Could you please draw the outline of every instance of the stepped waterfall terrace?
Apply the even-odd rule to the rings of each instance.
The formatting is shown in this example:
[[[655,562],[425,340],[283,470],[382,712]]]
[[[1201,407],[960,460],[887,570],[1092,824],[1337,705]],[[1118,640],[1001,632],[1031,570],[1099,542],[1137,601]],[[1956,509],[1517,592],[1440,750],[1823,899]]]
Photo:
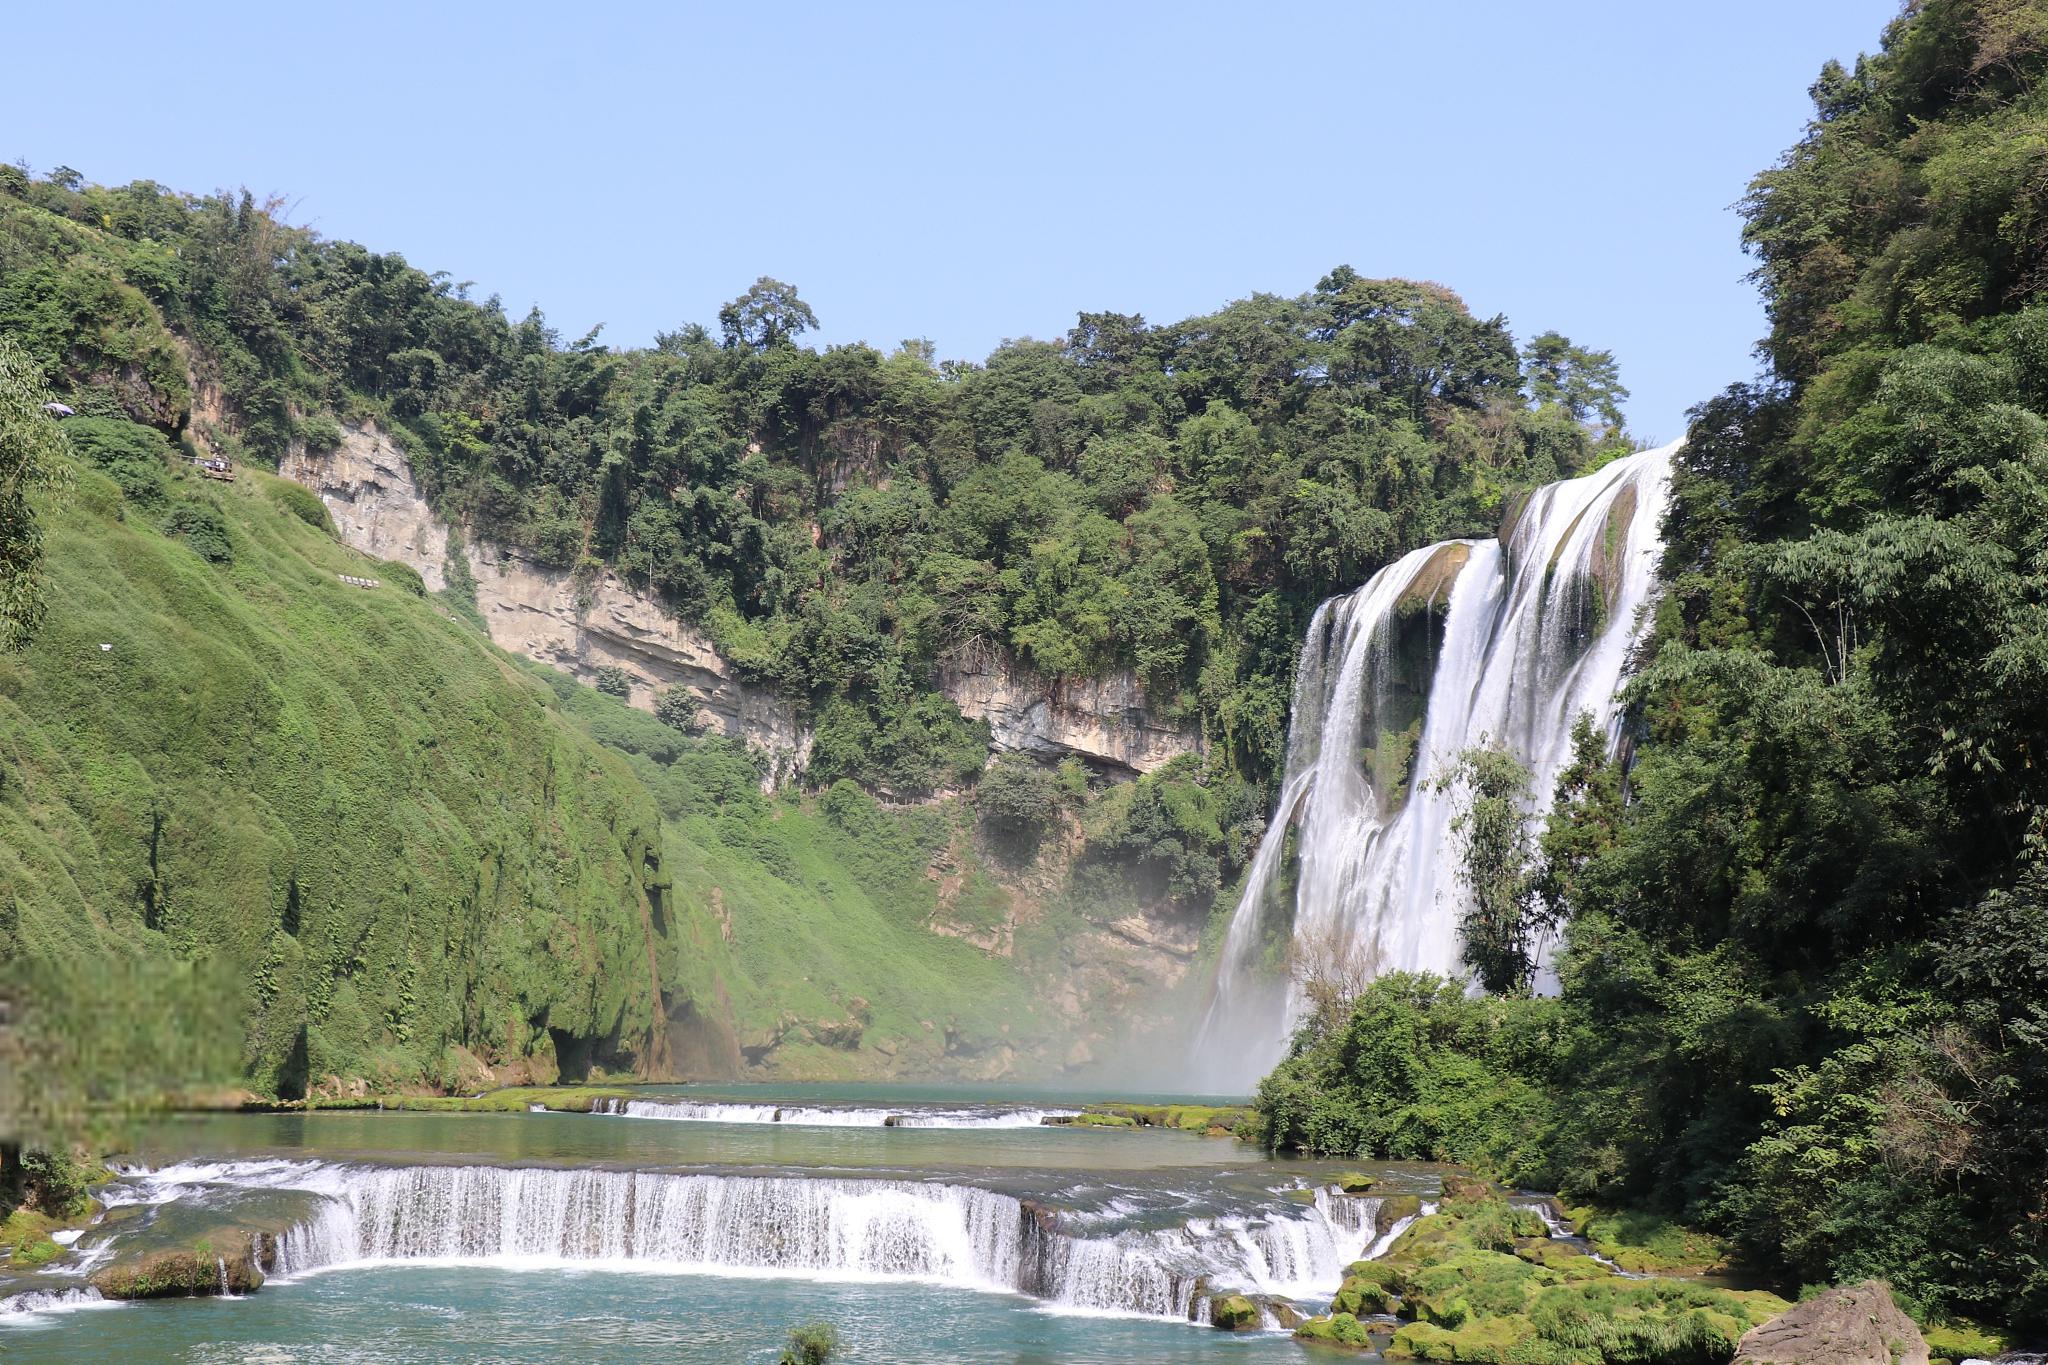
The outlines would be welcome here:
[[[1398,970],[1460,973],[1459,913],[1465,899],[1452,832],[1457,796],[1444,779],[1461,754],[1474,746],[1499,745],[1531,772],[1532,822],[1546,810],[1558,774],[1571,757],[1573,726],[1585,715],[1613,741],[1622,673],[1652,592],[1673,446],[1624,457],[1582,477],[1545,486],[1509,509],[1499,539],[1423,546],[1389,565],[1355,592],[1323,603],[1310,623],[1297,674],[1280,803],[1255,855],[1231,923],[1194,1051],[1199,1082],[1217,1088],[1249,1086],[1277,1060],[1305,1004],[1299,975],[1266,969],[1276,934],[1287,933],[1294,949],[1348,958],[1362,975]]]
[[[1014,1107],[953,1101],[949,1128],[638,1122],[596,1113],[203,1115],[160,1124],[138,1144],[136,1163],[98,1193],[108,1211],[50,1267],[5,1286],[0,1349],[36,1352],[131,1329],[59,1311],[93,1302],[91,1283],[177,1248],[201,1247],[220,1262],[218,1287],[246,1291],[271,1278],[259,1301],[308,1293],[315,1278],[359,1276],[391,1262],[425,1267],[459,1287],[463,1271],[626,1272],[690,1277],[713,1276],[895,1285],[913,1312],[937,1290],[1071,1313],[1120,1315],[1180,1326],[1206,1317],[1209,1298],[1247,1293],[1278,1326],[1293,1304],[1319,1309],[1335,1291],[1345,1266],[1386,1242],[1436,1186],[1430,1170],[1388,1167],[1370,1196],[1339,1193],[1330,1163],[1264,1159],[1246,1145],[1157,1130],[1091,1131],[1062,1126],[974,1127],[970,1120],[1014,1115]],[[861,1109],[938,1116],[934,1104],[890,1100]],[[134,1316],[177,1315],[179,1309],[152,1304]]]

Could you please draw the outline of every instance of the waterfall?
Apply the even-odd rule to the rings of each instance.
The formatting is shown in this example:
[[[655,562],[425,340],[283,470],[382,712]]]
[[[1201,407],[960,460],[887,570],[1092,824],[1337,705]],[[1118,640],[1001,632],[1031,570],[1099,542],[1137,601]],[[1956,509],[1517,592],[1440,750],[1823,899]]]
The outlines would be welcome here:
[[[1281,796],[1231,921],[1194,1055],[1204,1089],[1243,1092],[1279,1059],[1305,1004],[1301,986],[1275,957],[1284,932],[1288,957],[1334,962],[1362,977],[1393,970],[1462,971],[1457,928],[1464,897],[1451,830],[1457,796],[1438,781],[1464,751],[1483,742],[1505,748],[1531,772],[1532,820],[1548,809],[1581,713],[1615,739],[1617,689],[1654,582],[1673,445],[1619,459],[1590,474],[1540,488],[1506,516],[1500,540],[1451,541],[1410,552],[1351,593],[1321,604],[1308,627],[1295,687]]]
[[[1079,1110],[988,1106],[965,1108],[932,1107],[908,1109],[760,1104],[716,1101],[682,1102],[607,1099],[599,1101],[594,1112],[629,1117],[682,1121],[748,1124],[777,1123],[791,1126],[967,1129],[1037,1127],[1049,1118],[1072,1118]]]
[[[1202,1313],[1211,1292],[1326,1299],[1377,1239],[1381,1200],[1319,1190],[1313,1205],[1252,1215],[1193,1219],[1181,1225],[1096,1232],[1044,1205],[970,1185],[895,1179],[460,1166],[374,1167],[311,1162],[273,1162],[174,1168],[135,1177],[137,1203],[210,1198],[215,1190],[290,1189],[319,1195],[317,1210],[270,1241],[266,1272],[285,1277],[351,1266],[432,1262],[537,1268],[583,1266],[675,1272],[934,1282],[971,1290],[1029,1295],[1065,1310],[1182,1319]]]

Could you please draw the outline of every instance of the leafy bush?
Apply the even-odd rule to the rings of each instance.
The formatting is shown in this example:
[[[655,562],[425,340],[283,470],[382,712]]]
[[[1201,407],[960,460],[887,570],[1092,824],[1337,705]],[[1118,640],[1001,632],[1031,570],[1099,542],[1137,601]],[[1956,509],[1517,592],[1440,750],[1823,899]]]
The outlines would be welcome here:
[[[598,692],[623,700],[630,696],[633,683],[631,675],[622,667],[615,665],[603,665],[596,672],[593,685]]]
[[[330,512],[318,495],[302,485],[289,480],[280,479],[268,485],[269,495],[279,506],[307,524],[331,534],[336,530]]]
[[[396,587],[416,597],[426,597],[425,582],[418,570],[403,561],[395,560],[383,560],[378,567],[382,578]]]
[[[654,714],[662,723],[687,734],[701,733],[706,727],[701,708],[693,695],[684,688],[673,687],[663,691],[656,700]]]
[[[227,525],[218,508],[209,503],[193,499],[183,499],[174,504],[164,521],[163,528],[166,534],[184,539],[191,548],[209,561],[225,564],[234,561],[234,547]]]
[[[1425,974],[1392,973],[1370,982],[1340,1026],[1323,1033],[1305,1026],[1288,1057],[1260,1084],[1256,1103],[1271,1147],[1329,1155],[1390,1160],[1448,1160],[1521,1181],[1540,1183],[1550,1175],[1548,1145],[1559,1115],[1549,1087],[1558,1055],[1559,1006],[1555,1000],[1469,996],[1461,984]]]
[[[1132,784],[1127,800],[1090,841],[1088,859],[1098,871],[1105,868],[1136,879],[1144,895],[1169,899],[1191,908],[1206,907],[1254,846],[1246,826],[1260,819],[1255,790],[1232,774],[1205,769],[1200,759],[1184,755]]]
[[[982,773],[974,793],[975,810],[986,828],[1020,852],[1034,851],[1043,835],[1059,818],[1064,793],[1057,778],[1041,764],[1027,755],[1012,753],[1004,755]]]
[[[815,1323],[790,1330],[787,1345],[780,1358],[779,1365],[824,1365],[841,1344],[835,1328],[825,1323]]]
[[[324,412],[311,414],[301,421],[298,428],[298,436],[311,453],[322,454],[333,451],[343,443],[343,433],[333,416]]]
[[[72,448],[113,479],[126,499],[145,509],[159,508],[167,497],[167,472],[173,449],[159,430],[123,420],[97,417],[75,417],[62,424]]]

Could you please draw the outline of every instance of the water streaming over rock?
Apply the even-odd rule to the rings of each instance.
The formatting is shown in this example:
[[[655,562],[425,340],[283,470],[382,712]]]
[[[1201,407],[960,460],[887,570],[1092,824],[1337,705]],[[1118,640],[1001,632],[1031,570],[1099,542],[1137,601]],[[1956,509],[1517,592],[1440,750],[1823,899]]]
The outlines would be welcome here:
[[[819,1127],[881,1127],[959,1129],[1037,1127],[1049,1118],[1072,1118],[1078,1110],[1003,1106],[890,1108],[707,1101],[671,1101],[600,1099],[594,1112],[629,1117],[682,1121],[750,1124],[765,1123]]]
[[[1618,686],[1654,583],[1672,446],[1619,459],[1586,476],[1545,486],[1508,512],[1501,540],[1450,541],[1410,552],[1352,593],[1321,604],[1308,629],[1297,678],[1281,797],[1235,910],[1194,1055],[1203,1088],[1242,1092],[1277,1061],[1305,1003],[1300,985],[1276,958],[1274,937],[1291,936],[1291,957],[1340,962],[1370,974],[1393,970],[1460,971],[1457,925],[1463,897],[1451,827],[1458,797],[1438,781],[1463,751],[1483,743],[1505,748],[1532,772],[1533,817],[1549,807],[1557,775],[1571,757],[1573,724],[1584,713],[1613,740]]]
[[[1097,1234],[1070,1229],[1061,1211],[1004,1193],[951,1182],[471,1166],[368,1167],[312,1162],[277,1162],[153,1174],[144,1185],[198,1199],[207,1182],[309,1191],[322,1196],[315,1214],[272,1239],[267,1270],[281,1276],[392,1262],[474,1263],[523,1267],[592,1266],[705,1273],[933,1282],[973,1290],[1024,1294],[1073,1311],[1183,1318],[1200,1313],[1211,1291],[1313,1299],[1334,1292],[1346,1266],[1378,1241],[1380,1200],[1321,1189],[1310,1207]]]

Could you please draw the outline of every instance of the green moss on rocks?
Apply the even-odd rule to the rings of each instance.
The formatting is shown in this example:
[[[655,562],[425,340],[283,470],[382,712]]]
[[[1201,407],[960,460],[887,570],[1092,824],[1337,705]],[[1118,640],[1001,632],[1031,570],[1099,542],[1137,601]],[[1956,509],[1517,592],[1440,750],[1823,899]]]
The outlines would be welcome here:
[[[1389,1359],[1531,1363],[1535,1365],[1687,1365],[1730,1358],[1742,1333],[1784,1311],[1784,1301],[1769,1293],[1721,1289],[1689,1280],[1621,1277],[1564,1244],[1525,1235],[1534,1211],[1511,1205],[1497,1194],[1465,1188],[1438,1214],[1412,1224],[1383,1259],[1351,1265],[1329,1315],[1306,1324],[1297,1334],[1304,1339],[1364,1347],[1362,1316],[1394,1312],[1407,1319],[1383,1351]]]
[[[2015,1341],[2002,1331],[1969,1321],[1960,1320],[1924,1327],[1922,1334],[1932,1357],[1957,1362],[1972,1358],[1991,1360],[2015,1347]]]
[[[1575,1230],[1589,1241],[1593,1250],[1629,1272],[1651,1274],[1703,1274],[1726,1269],[1730,1249],[1717,1239],[1657,1215],[1640,1212],[1574,1208],[1566,1213]]]
[[[257,1265],[254,1244],[246,1239],[233,1249],[218,1249],[205,1241],[188,1248],[164,1249],[121,1257],[90,1275],[89,1283],[106,1298],[123,1300],[250,1293],[262,1286],[265,1277]]]
[[[1340,1312],[1309,1319],[1294,1330],[1298,1339],[1314,1343],[1365,1349],[1372,1349],[1377,1343],[1363,1322],[1350,1312]]]
[[[1231,1295],[1210,1300],[1210,1319],[1212,1326],[1222,1330],[1245,1330],[1258,1328],[1261,1324],[1260,1309],[1250,1299],[1242,1295]]]
[[[1095,1115],[1127,1119],[1136,1126],[1166,1128],[1217,1136],[1233,1136],[1252,1119],[1252,1111],[1247,1106],[1147,1105],[1116,1103],[1101,1103],[1088,1105],[1082,1117]]]
[[[0,1225],[0,1250],[5,1252],[8,1266],[16,1269],[40,1267],[56,1257],[60,1250],[49,1234],[62,1226],[54,1219],[30,1209],[15,1209]]]

